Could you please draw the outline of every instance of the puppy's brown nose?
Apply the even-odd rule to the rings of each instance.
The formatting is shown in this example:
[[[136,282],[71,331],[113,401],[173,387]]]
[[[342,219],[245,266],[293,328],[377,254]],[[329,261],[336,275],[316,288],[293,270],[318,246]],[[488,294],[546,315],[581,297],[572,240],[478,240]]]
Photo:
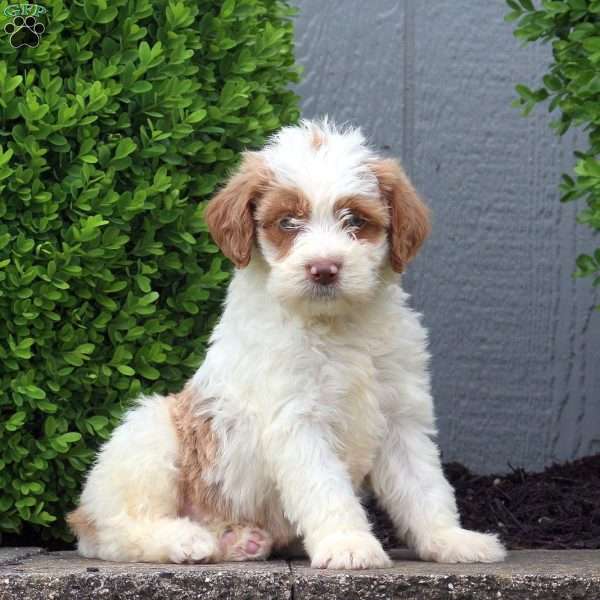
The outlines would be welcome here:
[[[341,263],[325,259],[322,260],[317,260],[312,262],[306,266],[307,271],[312,281],[322,285],[332,285],[337,281]]]

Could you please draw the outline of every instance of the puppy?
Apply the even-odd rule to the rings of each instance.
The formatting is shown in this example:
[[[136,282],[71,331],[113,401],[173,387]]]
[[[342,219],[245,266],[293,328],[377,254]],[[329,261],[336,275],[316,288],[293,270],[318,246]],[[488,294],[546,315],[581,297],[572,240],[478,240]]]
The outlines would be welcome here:
[[[203,562],[263,559],[301,539],[314,567],[343,569],[380,568],[391,564],[379,541],[374,537],[359,495],[367,482],[391,517],[399,535],[422,559],[444,562],[499,561],[506,553],[495,536],[461,529],[453,491],[444,477],[433,436],[436,432],[428,371],[427,334],[399,284],[399,276],[429,233],[428,213],[397,161],[380,157],[367,146],[360,131],[305,121],[300,126],[281,129],[260,152],[245,152],[240,168],[206,208],[205,219],[216,243],[237,268],[229,286],[224,312],[212,335],[205,361],[179,394],[141,398],[101,450],[82,492],[80,507],[68,516],[82,555],[116,561]]]

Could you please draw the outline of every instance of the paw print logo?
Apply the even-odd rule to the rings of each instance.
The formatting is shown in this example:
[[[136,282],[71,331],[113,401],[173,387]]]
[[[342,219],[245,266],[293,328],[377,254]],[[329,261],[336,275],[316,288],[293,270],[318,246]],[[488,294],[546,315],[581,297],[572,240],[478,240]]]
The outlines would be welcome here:
[[[16,16],[13,20],[5,25],[4,30],[10,37],[10,43],[13,48],[18,48],[22,46],[27,46],[33,48],[38,47],[41,36],[45,30],[45,26],[33,16],[28,16],[24,18],[21,16]]]

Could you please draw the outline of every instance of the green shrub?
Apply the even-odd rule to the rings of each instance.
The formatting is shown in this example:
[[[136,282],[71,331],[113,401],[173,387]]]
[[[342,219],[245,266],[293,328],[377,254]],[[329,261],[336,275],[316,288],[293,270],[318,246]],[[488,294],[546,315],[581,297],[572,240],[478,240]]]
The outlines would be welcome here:
[[[62,515],[74,505],[82,478],[100,441],[105,439],[132,398],[141,392],[177,390],[202,360],[203,346],[218,313],[229,271],[209,237],[202,219],[202,204],[232,167],[243,148],[258,146],[273,130],[298,119],[297,97],[285,88],[299,75],[293,61],[291,8],[280,0],[87,0],[67,4],[58,0],[44,3],[49,13],[39,18],[47,27],[38,48],[13,48],[3,30],[0,35],[0,455],[0,532],[20,532],[25,526],[46,536],[69,539]]]
[[[523,109],[524,114],[528,114],[537,103],[549,101],[549,112],[558,111],[558,118],[551,124],[557,133],[562,136],[571,126],[580,127],[587,132],[589,147],[583,152],[575,152],[578,159],[573,176],[563,174],[561,202],[567,202],[583,198],[587,206],[577,215],[578,222],[592,228],[596,232],[600,231],[600,162],[598,158],[600,151],[600,0],[575,0],[555,1],[545,0],[535,3],[531,0],[506,0],[512,11],[506,17],[508,21],[517,21],[515,36],[526,42],[543,41],[552,43],[553,60],[540,88],[534,90],[524,85],[516,86],[519,97],[515,104]],[[575,277],[593,277],[593,286],[600,286],[600,247],[592,252],[578,256]]]

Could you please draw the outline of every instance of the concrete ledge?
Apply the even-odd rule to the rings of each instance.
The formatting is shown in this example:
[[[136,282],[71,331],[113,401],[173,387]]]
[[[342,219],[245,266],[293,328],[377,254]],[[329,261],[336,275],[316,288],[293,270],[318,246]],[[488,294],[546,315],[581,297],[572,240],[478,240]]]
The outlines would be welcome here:
[[[345,600],[364,599],[418,599],[521,600],[538,599],[550,600],[600,599],[600,551],[512,551],[505,563],[493,564],[446,565],[416,561],[408,551],[393,551],[394,564],[391,569],[374,571],[352,572],[319,571],[308,568],[300,563],[292,563],[295,598],[307,598],[325,600],[341,598]]]
[[[168,565],[111,563],[80,558],[73,552],[44,553],[41,549],[0,549],[0,600],[62,600],[75,599],[114,600],[171,599],[240,599],[245,598],[343,600],[424,599],[514,600],[536,599],[561,600],[600,599],[600,551],[513,551],[506,562],[498,565],[442,565],[417,561],[406,551],[393,551],[394,565],[391,569],[350,572],[311,570],[305,561],[271,561],[263,563],[233,563],[217,565]]]
[[[0,567],[0,600],[60,600],[75,599],[114,600],[167,599],[179,600],[198,599],[256,599],[260,598],[289,599],[292,586],[290,566],[285,562],[233,563],[217,565],[174,565],[131,563],[114,563],[81,558],[74,552],[52,552],[24,559],[19,562]]]
[[[17,564],[24,559],[33,556],[46,553],[46,552],[43,548],[33,547],[19,547],[13,548],[9,547],[5,548],[0,548],[0,566],[13,564]]]

